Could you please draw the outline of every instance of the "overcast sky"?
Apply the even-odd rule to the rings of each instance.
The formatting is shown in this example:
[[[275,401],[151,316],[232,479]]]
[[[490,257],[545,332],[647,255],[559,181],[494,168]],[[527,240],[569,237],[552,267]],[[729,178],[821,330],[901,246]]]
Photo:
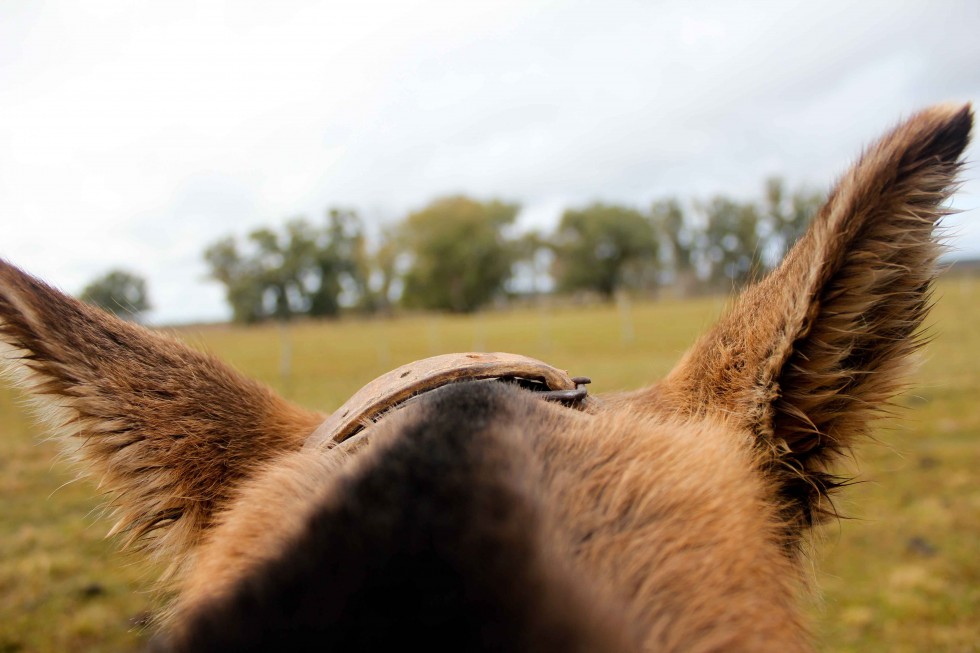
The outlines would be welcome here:
[[[550,228],[565,206],[600,199],[642,206],[659,197],[758,196],[763,178],[778,173],[792,184],[826,188],[869,140],[918,108],[946,100],[980,100],[980,6],[975,2],[768,2],[460,2],[326,2],[272,1],[64,2],[2,0],[0,15],[0,254],[72,293],[111,267],[126,267],[148,278],[157,324],[227,317],[221,286],[205,280],[202,249],[217,238],[303,215],[319,220],[330,205],[355,206],[372,224],[398,219],[436,196],[460,192],[521,202],[521,225]],[[980,211],[951,219],[960,253],[980,256]],[[975,164],[954,204],[969,211],[980,205],[980,169]]]

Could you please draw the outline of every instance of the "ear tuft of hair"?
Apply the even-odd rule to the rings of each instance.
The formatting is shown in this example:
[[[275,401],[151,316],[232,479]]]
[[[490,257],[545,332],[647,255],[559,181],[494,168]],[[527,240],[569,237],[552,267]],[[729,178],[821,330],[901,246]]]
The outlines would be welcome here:
[[[954,190],[972,125],[971,106],[941,105],[916,114],[873,145],[841,179],[807,232],[772,274],[742,294],[731,311],[690,352],[657,390],[679,413],[722,413],[753,433],[763,457],[763,465],[775,483],[791,542],[798,542],[804,528],[836,514],[828,495],[843,481],[832,473],[832,462],[869,431],[869,426],[902,388],[911,354],[924,343],[919,330],[930,306],[930,290],[940,249],[935,227],[950,210],[944,205]]]
[[[265,387],[244,377],[212,357],[192,349],[177,340],[120,319],[70,297],[0,259],[0,366],[20,387],[30,393],[41,417],[100,481],[100,487],[110,493],[117,521],[111,533],[123,533],[124,544],[149,544],[169,559],[175,572],[188,549],[198,541],[217,511],[230,497],[236,482],[281,453],[296,450],[324,417],[289,404]]]

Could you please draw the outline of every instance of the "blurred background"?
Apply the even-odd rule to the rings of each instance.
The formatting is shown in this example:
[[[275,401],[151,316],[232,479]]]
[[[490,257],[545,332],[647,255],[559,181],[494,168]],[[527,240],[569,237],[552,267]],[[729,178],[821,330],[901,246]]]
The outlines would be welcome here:
[[[834,180],[871,140],[909,114],[936,102],[980,100],[980,13],[974,0],[930,2],[469,2],[60,2],[4,0],[0,16],[0,256],[91,302],[150,325],[179,327],[179,335],[222,356],[300,403],[329,410],[382,371],[424,356],[469,349],[518,351],[595,378],[597,390],[636,386],[662,375],[723,306],[725,295],[771,268],[800,233]],[[912,422],[879,435],[892,446],[859,451],[862,483],[848,492],[842,510],[858,518],[829,528],[812,555],[824,597],[811,602],[821,650],[979,650],[980,561],[979,417],[974,405],[979,391],[980,177],[972,165],[951,204],[962,212],[947,219],[950,271],[940,283],[932,344],[918,373]],[[153,572],[112,550],[92,482],[68,483],[69,467],[50,464],[57,451],[27,419],[14,394],[3,391],[0,405],[0,652],[137,649],[143,640]]]
[[[493,230],[514,241],[533,231],[551,244],[565,212],[603,202],[648,215],[655,203],[676,200],[683,215],[672,231],[691,252],[697,279],[745,276],[750,264],[772,263],[780,250],[779,220],[793,211],[793,194],[823,192],[862,146],[905,115],[932,103],[980,98],[980,13],[973,2],[753,3],[701,2],[261,2],[69,3],[12,0],[0,5],[0,217],[7,226],[0,254],[75,293],[117,267],[143,279],[152,308],[143,317],[156,324],[225,320],[234,312],[227,296],[249,258],[277,258],[290,244],[285,224],[303,217],[315,231],[326,227],[331,208],[348,215],[345,234],[363,233],[363,255],[396,259],[367,262],[366,280],[341,274],[340,305],[367,304],[358,281],[399,300],[402,292],[415,243],[398,243],[398,225],[442,197],[508,204]],[[525,241],[524,266],[477,303],[506,292],[576,287]],[[633,270],[631,284],[674,286],[676,276],[662,214],[656,241],[637,244],[663,258],[658,270]],[[956,256],[980,257],[980,222],[963,215],[950,219]],[[980,203],[980,180],[969,175],[955,206],[968,210]],[[766,206],[768,180],[782,181],[781,207]],[[233,260],[226,248],[205,259],[206,249],[239,238]],[[323,272],[306,270],[305,289],[313,294]],[[291,310],[304,312],[312,299],[293,297]],[[761,216],[745,214],[744,204],[759,204]],[[428,306],[435,300],[415,298],[409,304]],[[580,236],[574,224],[564,241]]]

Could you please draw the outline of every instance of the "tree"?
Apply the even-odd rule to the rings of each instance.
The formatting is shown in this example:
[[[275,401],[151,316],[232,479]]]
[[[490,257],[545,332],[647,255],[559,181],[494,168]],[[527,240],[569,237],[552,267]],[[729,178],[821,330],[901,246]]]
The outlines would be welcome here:
[[[475,310],[503,291],[504,282],[508,279],[515,256],[514,244],[503,231],[515,221],[519,206],[498,201],[481,202],[462,196],[456,196],[436,200],[425,208],[408,216],[400,226],[398,239],[410,262],[404,276],[403,304],[410,307],[467,312]]]
[[[341,296],[347,290],[359,299],[362,305],[368,307],[372,304],[368,288],[369,265],[362,223],[357,213],[351,210],[333,208],[328,213],[326,226],[318,238],[314,256],[315,264],[315,285],[310,292],[310,314],[314,316],[334,316],[339,313]]]
[[[326,225],[318,228],[302,218],[287,222],[281,231],[265,228],[250,232],[242,248],[234,237],[228,237],[215,243],[205,251],[204,257],[210,268],[210,276],[225,286],[227,299],[232,308],[234,321],[249,323],[271,318],[287,320],[298,314],[318,316],[334,316],[339,312],[342,294],[348,289],[355,300],[366,292],[367,269],[368,265],[360,219],[355,212],[334,209],[329,212]]]
[[[762,269],[762,255],[758,233],[759,225],[759,211],[755,203],[741,203],[726,197],[717,196],[700,208],[706,218],[706,225],[703,234],[702,251],[710,270],[710,278],[714,283],[741,286],[751,280]]]
[[[825,194],[804,189],[798,189],[791,194],[787,194],[784,181],[778,177],[773,177],[766,180],[765,185],[764,211],[766,222],[766,243],[767,257],[774,263],[780,261],[793,245],[805,232],[812,217],[825,201]]]
[[[402,250],[398,226],[388,225],[381,230],[380,242],[371,255],[365,254],[366,261],[362,268],[365,272],[365,293],[362,297],[362,305],[365,310],[373,312],[378,311],[386,313],[390,311],[392,303],[393,286],[398,278],[397,264]]]
[[[236,238],[230,236],[215,243],[205,251],[204,257],[210,268],[210,276],[225,286],[227,299],[236,322],[253,323],[272,317],[287,321],[293,314],[304,312],[306,299],[301,280],[304,268],[296,253],[308,251],[306,237],[307,225],[301,221],[293,221],[287,227],[285,237],[266,227],[250,233],[246,241],[247,250],[243,253]]]
[[[649,219],[637,210],[626,207],[596,203],[582,209],[565,211],[554,238],[556,276],[559,289],[566,291],[587,289],[595,291],[608,299],[622,286],[641,286],[656,282],[658,245],[657,236]]]
[[[661,241],[669,248],[670,260],[669,268],[675,280],[689,276],[694,272],[693,257],[695,241],[695,235],[685,220],[684,213],[679,202],[673,198],[655,202],[651,207],[650,218]]]
[[[226,237],[207,248],[203,256],[210,268],[210,277],[225,285],[227,301],[232,310],[232,320],[241,323],[253,323],[259,321],[265,317],[263,302],[264,288],[260,279],[260,272],[255,261],[248,259],[240,253],[237,241],[234,237]]]
[[[529,294],[533,296],[538,296],[548,291],[552,285],[549,271],[553,264],[554,252],[552,239],[538,230],[532,230],[523,234],[514,241],[515,251],[515,263],[513,268],[514,274],[510,282],[512,292]]]
[[[94,280],[84,288],[81,294],[81,299],[127,320],[138,320],[142,313],[151,308],[145,279],[133,273],[119,269],[115,269]]]
[[[309,223],[302,219],[296,219],[286,223],[283,234],[264,227],[249,234],[249,240],[253,243],[252,268],[257,275],[256,279],[263,290],[263,312],[280,320],[290,320],[294,314],[306,313],[309,306],[309,293],[304,281],[316,252],[316,233]]]
[[[696,257],[699,232],[687,220],[681,204],[675,197],[654,202],[650,210],[650,218],[661,243],[660,252],[664,258],[662,269],[666,274],[665,282],[675,296],[687,296],[695,291],[700,282],[697,275]]]

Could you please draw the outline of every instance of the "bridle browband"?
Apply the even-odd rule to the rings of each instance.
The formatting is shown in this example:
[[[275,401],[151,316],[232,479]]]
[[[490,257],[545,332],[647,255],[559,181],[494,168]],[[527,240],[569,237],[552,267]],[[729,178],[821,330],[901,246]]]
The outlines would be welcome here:
[[[494,381],[509,382],[531,391],[542,400],[559,402],[570,407],[586,410],[592,407],[594,400],[588,396],[586,385],[592,381],[586,377],[569,377],[566,372],[529,357],[506,353],[462,353],[437,356],[420,360],[397,368],[375,379],[363,387],[320,425],[306,440],[304,449],[330,449],[340,446],[352,452],[367,443],[365,429],[381,419],[386,414],[401,407],[428,392],[453,383],[468,381]]]

